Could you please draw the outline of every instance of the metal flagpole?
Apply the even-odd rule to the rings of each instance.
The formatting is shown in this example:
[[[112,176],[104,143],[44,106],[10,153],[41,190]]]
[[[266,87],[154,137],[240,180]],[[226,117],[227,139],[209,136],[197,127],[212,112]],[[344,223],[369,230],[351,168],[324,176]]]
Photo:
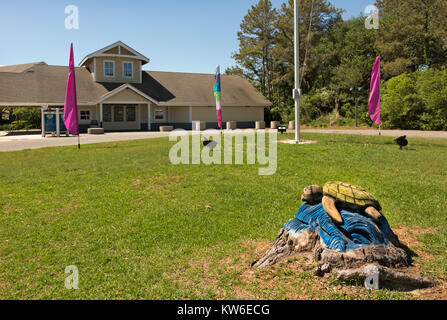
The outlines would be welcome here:
[[[293,98],[295,102],[295,142],[300,142],[300,99],[301,93],[299,79],[299,13],[298,0],[294,0],[294,40],[295,48],[294,52],[295,68],[295,87],[293,91]]]

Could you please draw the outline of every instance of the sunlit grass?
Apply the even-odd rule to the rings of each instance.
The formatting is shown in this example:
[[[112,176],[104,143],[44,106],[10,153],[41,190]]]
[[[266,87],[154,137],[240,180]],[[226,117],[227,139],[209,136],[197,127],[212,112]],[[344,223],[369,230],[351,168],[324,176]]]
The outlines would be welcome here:
[[[434,256],[434,260],[420,262],[424,272],[439,278],[447,277],[447,212],[445,208],[447,196],[447,140],[411,139],[409,149],[401,151],[389,137],[374,137],[307,134],[304,138],[318,140],[319,144],[298,146],[278,144],[278,170],[273,176],[258,176],[258,165],[172,165],[167,157],[173,143],[162,139],[86,145],[79,151],[74,147],[62,147],[0,154],[0,298],[67,299],[95,298],[100,299],[179,299],[260,298],[285,299],[291,283],[302,286],[303,298],[340,299],[362,298],[367,299],[406,298],[397,292],[379,291],[370,294],[365,290],[348,295],[332,291],[340,284],[328,283],[328,290],[315,286],[320,280],[310,275],[308,269],[298,273],[285,266],[259,273],[257,281],[244,281],[244,272],[250,268],[249,261],[255,258],[255,244],[273,241],[282,225],[293,217],[301,203],[298,199],[304,186],[323,183],[330,180],[339,180],[361,185],[377,196],[392,227],[406,226],[434,229],[433,234],[420,236],[423,248]],[[75,264],[80,270],[80,290],[70,290],[64,288],[65,268]],[[267,281],[269,272],[275,274],[268,291],[262,284]]]

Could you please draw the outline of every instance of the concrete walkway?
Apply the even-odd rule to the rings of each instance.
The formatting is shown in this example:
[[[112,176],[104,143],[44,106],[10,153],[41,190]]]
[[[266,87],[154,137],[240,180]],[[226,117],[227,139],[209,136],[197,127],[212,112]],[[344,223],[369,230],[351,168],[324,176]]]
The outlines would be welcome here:
[[[65,146],[77,146],[77,137],[54,137],[48,136],[44,138],[39,135],[5,136],[0,136],[0,152],[14,151],[28,149],[37,149],[46,147]],[[103,135],[81,135],[81,144],[87,144],[109,142],[133,140],[168,137],[170,132],[124,132],[120,133],[107,133]],[[382,130],[382,135],[387,136],[398,137],[404,135],[411,137],[434,138],[447,138],[447,132],[427,131]],[[302,132],[307,133],[343,134],[374,135],[378,135],[378,130],[350,129],[302,129]]]
[[[77,146],[77,137],[67,137],[63,136],[59,137],[54,137],[48,136],[44,138],[40,135],[24,135],[22,136],[0,136],[0,152],[14,151],[28,149],[36,149],[48,147],[63,146]],[[169,132],[125,132],[121,133],[107,133],[103,135],[93,135],[81,134],[80,138],[81,140],[81,145],[97,143],[121,141],[145,139],[167,137],[169,136]]]

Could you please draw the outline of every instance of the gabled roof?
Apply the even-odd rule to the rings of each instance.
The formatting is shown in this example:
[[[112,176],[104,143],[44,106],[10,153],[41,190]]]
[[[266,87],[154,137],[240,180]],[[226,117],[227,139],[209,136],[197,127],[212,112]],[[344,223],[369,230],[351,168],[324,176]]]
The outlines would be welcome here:
[[[124,83],[126,84],[123,84],[117,88],[107,93],[98,99],[97,99],[96,103],[100,103],[105,101],[122,91],[126,90],[127,89],[131,90],[146,99],[152,102],[152,103],[159,104],[159,101],[156,100],[149,96],[145,93],[135,88],[132,84],[128,83]]]
[[[171,97],[167,96],[159,99],[160,105],[179,106],[183,106],[187,105],[194,106],[215,106],[215,100],[213,88],[215,83],[215,79],[214,74],[180,73],[174,72],[167,72],[145,71],[146,75],[163,87],[169,90]],[[239,76],[233,75],[221,75],[222,97],[222,106],[262,106],[267,107],[273,105],[269,101],[252,86],[249,81]]]
[[[28,71],[32,71],[31,69],[36,65],[47,65],[46,63],[42,61],[43,62],[36,62],[24,64],[15,65],[5,66],[0,66],[0,72],[6,72],[19,73]]]
[[[213,92],[214,80],[214,74],[201,74],[143,71],[141,84],[108,83],[99,83],[94,81],[90,72],[84,67],[75,67],[78,104],[83,105],[96,104],[124,89],[129,88],[157,105],[182,106],[215,106],[215,100]],[[43,104],[56,105],[63,105],[64,101],[68,74],[68,67],[62,66],[34,65],[33,72],[14,73],[10,72],[0,72],[0,105],[14,106],[38,106]],[[248,81],[238,76],[228,75],[222,75],[222,106],[251,106],[266,107],[272,105]]]
[[[142,65],[150,62],[150,59],[146,57],[121,41],[118,41],[110,45],[92,53],[86,56],[81,62],[78,66],[82,66],[90,59],[96,57],[109,57],[113,56],[120,57],[124,57],[137,59],[142,61]],[[117,48],[116,53],[112,50]]]

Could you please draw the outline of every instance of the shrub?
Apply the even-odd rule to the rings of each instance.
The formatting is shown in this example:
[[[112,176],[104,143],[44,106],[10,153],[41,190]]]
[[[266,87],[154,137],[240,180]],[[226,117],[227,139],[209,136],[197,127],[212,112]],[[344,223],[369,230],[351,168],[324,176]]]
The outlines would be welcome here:
[[[10,124],[0,124],[0,131],[7,131],[11,130],[10,128]]]
[[[14,108],[12,114],[14,121],[10,124],[16,128],[21,128],[19,129],[11,129],[14,130],[40,128],[41,126],[41,110],[38,108]]]
[[[438,70],[428,69],[424,71],[419,71],[409,74],[405,74],[392,78],[385,83],[382,90],[382,118],[383,126],[387,128],[412,129],[435,130],[447,130],[447,70]]]
[[[9,127],[10,127],[10,130],[25,130],[32,129],[32,127],[27,121],[23,120],[16,120],[11,123]]]

